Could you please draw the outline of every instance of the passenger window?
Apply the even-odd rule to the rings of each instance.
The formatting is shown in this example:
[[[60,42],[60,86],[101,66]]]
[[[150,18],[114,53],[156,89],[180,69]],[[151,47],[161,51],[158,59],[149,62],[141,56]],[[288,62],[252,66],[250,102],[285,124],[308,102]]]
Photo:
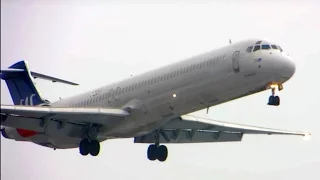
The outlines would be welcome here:
[[[276,45],[272,45],[270,46],[274,49],[278,49]]]
[[[253,47],[253,46],[251,46],[247,48],[246,51],[247,52],[251,53],[250,52],[252,51]]]
[[[256,50],[260,50],[260,45],[256,45],[254,48],[253,52],[258,51]]]
[[[209,66],[210,65],[210,61],[208,61],[210,60],[206,61],[206,66]]]
[[[261,48],[264,49],[270,49],[270,45],[262,45]]]

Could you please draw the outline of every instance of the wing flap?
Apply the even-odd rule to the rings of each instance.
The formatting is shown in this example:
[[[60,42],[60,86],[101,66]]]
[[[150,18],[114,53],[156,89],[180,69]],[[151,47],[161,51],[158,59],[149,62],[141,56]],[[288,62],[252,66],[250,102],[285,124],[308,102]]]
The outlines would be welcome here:
[[[161,130],[159,135],[159,143],[195,143],[216,142],[232,142],[241,141],[242,139],[242,134],[240,133],[223,133],[225,132],[220,133],[211,131],[189,130],[183,129],[175,129],[167,130],[169,129],[165,130]],[[157,139],[157,132],[153,132],[149,134],[144,136],[136,137],[134,138],[134,142],[137,143],[155,143]]]
[[[281,135],[291,135],[308,136],[312,133],[303,132],[282,130],[253,126],[242,125],[213,120],[205,118],[189,115],[185,115],[178,118],[172,120],[160,129],[148,134],[139,137],[135,137],[134,142],[137,143],[155,143],[158,137],[160,143],[192,143],[215,142],[222,142],[241,141],[244,134],[250,134]]]
[[[25,117],[29,118],[42,119],[47,118],[55,120],[64,120],[69,122],[84,123],[91,123],[104,125],[108,124],[108,120],[119,120],[124,118],[130,114],[126,111],[121,109],[111,108],[73,108],[51,107],[28,106],[6,105],[1,105],[1,113],[6,114],[10,116]]]
[[[239,124],[224,122],[196,116],[190,115],[184,115],[179,119],[175,119],[170,122],[163,127],[163,129],[192,129],[207,130],[216,131],[235,132],[233,133],[240,132],[246,134],[270,134],[268,135],[274,134],[281,135],[279,134],[290,135],[299,135],[304,136],[311,133],[294,131],[290,131],[277,129],[267,128],[255,126],[251,126]]]

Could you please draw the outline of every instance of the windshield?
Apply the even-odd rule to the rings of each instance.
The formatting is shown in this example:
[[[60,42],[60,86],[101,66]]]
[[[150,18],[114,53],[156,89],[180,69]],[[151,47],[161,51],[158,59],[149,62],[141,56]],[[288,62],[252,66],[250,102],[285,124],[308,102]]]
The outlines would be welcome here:
[[[250,53],[253,52],[264,50],[268,50],[272,49],[279,50],[282,52],[283,51],[281,47],[279,45],[271,44],[272,45],[268,44],[261,43],[261,41],[257,41],[255,45],[253,46],[251,46],[247,47],[246,52]]]

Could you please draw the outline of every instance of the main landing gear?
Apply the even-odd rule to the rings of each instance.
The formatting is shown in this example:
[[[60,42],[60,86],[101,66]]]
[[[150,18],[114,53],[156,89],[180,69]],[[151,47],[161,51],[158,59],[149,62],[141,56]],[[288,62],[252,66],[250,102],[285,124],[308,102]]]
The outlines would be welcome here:
[[[280,92],[283,88],[284,87],[280,84],[276,84],[278,85],[271,85],[272,94],[269,98],[268,105],[275,106],[279,106],[280,104],[280,100],[279,96],[276,96],[275,93],[275,91],[277,87]]]
[[[85,156],[89,154],[93,156],[97,156],[99,154],[100,150],[100,145],[99,141],[96,140],[82,139],[79,146],[79,150],[81,155]]]
[[[87,132],[86,134],[87,138],[81,140],[79,146],[79,151],[81,155],[85,156],[89,154],[93,156],[97,156],[99,154],[100,150],[100,143],[97,139],[96,141],[98,134],[98,126],[92,125],[91,124],[89,128],[88,126]]]
[[[166,146],[164,145],[160,145],[157,143],[155,144],[153,144],[149,145],[147,152],[147,156],[149,160],[154,161],[157,159],[161,162],[164,162],[167,158],[168,154],[168,150]]]

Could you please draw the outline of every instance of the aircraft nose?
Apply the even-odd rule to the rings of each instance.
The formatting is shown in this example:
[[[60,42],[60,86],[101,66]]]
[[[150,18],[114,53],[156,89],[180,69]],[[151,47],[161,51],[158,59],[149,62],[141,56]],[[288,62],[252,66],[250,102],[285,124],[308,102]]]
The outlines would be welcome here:
[[[282,59],[283,59],[283,66],[284,64],[283,71],[283,76],[286,78],[290,78],[294,75],[296,70],[296,66],[294,62],[291,57],[287,56],[289,55],[284,55]]]

